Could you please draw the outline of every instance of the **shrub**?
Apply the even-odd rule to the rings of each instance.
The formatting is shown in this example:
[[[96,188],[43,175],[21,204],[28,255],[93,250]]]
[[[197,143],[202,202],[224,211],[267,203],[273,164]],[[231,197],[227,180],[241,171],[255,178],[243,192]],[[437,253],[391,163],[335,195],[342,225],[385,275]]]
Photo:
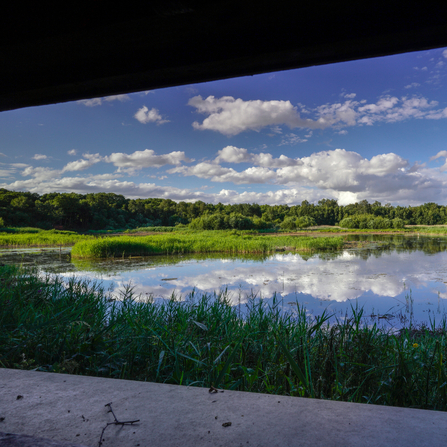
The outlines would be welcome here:
[[[353,229],[355,228],[364,229],[384,229],[393,228],[394,223],[390,219],[380,216],[376,216],[369,214],[358,214],[360,215],[355,215],[344,218],[339,224],[340,227]]]
[[[297,223],[295,218],[291,217],[286,217],[282,223],[281,222],[280,227],[282,230],[286,230],[291,231],[296,230],[297,226]]]
[[[345,228],[351,229],[356,228],[356,222],[351,218],[353,217],[349,217],[342,219],[339,224],[340,227]]]
[[[297,219],[296,223],[299,228],[305,228],[316,225],[316,222],[314,218],[310,216],[301,216]]]
[[[405,227],[405,223],[403,219],[398,218],[394,218],[392,222],[395,229],[400,229]]]

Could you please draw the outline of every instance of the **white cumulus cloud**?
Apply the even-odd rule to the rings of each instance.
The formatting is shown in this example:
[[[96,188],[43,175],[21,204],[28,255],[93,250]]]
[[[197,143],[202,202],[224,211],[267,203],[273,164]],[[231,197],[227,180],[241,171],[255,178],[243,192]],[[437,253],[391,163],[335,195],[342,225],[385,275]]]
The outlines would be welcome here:
[[[173,165],[178,165],[182,162],[188,162],[193,161],[186,157],[185,152],[181,151],[174,151],[166,154],[158,155],[152,150],[147,149],[143,151],[136,151],[132,154],[118,153],[113,153],[110,155],[102,158],[105,162],[110,163],[119,168],[128,168],[137,169],[153,167],[157,168],[168,164]]]
[[[426,118],[437,119],[442,118],[442,110],[432,110],[438,105],[438,101],[430,101],[423,97],[418,96],[397,98],[398,97],[384,96],[378,100],[376,104],[366,104],[358,108],[360,116],[357,122],[360,124],[372,125],[376,122],[384,122],[391,123],[413,118],[418,119]]]
[[[252,162],[253,154],[250,154],[247,149],[243,148],[239,148],[230,145],[225,147],[221,150],[218,151],[217,156],[214,161],[217,163],[222,162],[233,163]]]
[[[45,167],[36,167],[28,166],[22,171],[21,175],[25,177],[33,177],[34,180],[39,181],[44,181],[51,180],[55,178],[60,177],[60,171]]]
[[[70,162],[62,168],[62,172],[73,171],[81,171],[86,169],[101,161],[102,157],[98,154],[91,154],[85,153],[87,154],[83,154],[84,158],[76,161]]]
[[[157,108],[148,109],[145,105],[139,109],[134,116],[140,123],[145,124],[152,122],[156,123],[158,125],[166,123],[170,121],[162,117],[159,112]]]
[[[347,100],[340,102],[323,104],[313,109],[307,109],[303,104],[299,103],[300,111],[289,101],[279,100],[264,101],[236,99],[230,96],[218,98],[211,96],[204,99],[200,96],[196,96],[190,99],[188,104],[196,108],[197,112],[208,115],[201,123],[197,121],[193,122],[193,128],[200,130],[213,130],[228,136],[233,136],[248,130],[259,131],[263,128],[268,126],[271,132],[270,136],[283,134],[280,125],[286,125],[290,128],[323,129],[330,127],[337,129],[349,126],[362,125],[372,125],[377,122],[391,123],[411,119],[439,119],[447,117],[447,109],[435,109],[438,105],[438,101],[431,101],[421,96],[404,96],[400,98],[395,96],[385,95],[381,97],[374,103],[369,103],[365,100],[355,101],[355,93],[341,95]],[[307,141],[308,136],[302,137],[292,132],[283,136],[280,145],[303,143]],[[420,84],[412,83],[404,88],[414,88]],[[300,113],[305,114],[310,117],[305,119],[301,118]]]
[[[188,101],[188,105],[195,107],[198,112],[209,116],[201,123],[194,121],[193,128],[200,130],[212,130],[217,131],[225,135],[236,135],[244,131],[249,130],[258,131],[265,126],[286,125],[292,128],[323,128],[328,127],[324,120],[318,121],[314,121],[310,119],[302,119],[296,107],[294,107],[290,101],[276,100],[267,101],[257,100],[252,100],[246,101],[229,96],[218,98],[211,96],[204,99],[199,95],[192,98]]]
[[[35,154],[32,158],[32,159],[37,160],[43,160],[49,158],[45,155],[41,154]]]
[[[214,163],[226,162],[229,163],[239,163],[246,162],[258,166],[270,168],[276,168],[288,166],[294,166],[300,163],[300,160],[292,159],[282,154],[279,158],[273,158],[272,154],[266,153],[255,154],[253,153],[249,153],[247,149],[243,148],[238,148],[234,146],[227,146],[217,152],[217,156],[214,160]]]
[[[213,163],[203,162],[191,167],[182,166],[178,168],[174,168],[168,171],[169,174],[178,173],[187,176],[194,176],[205,179],[210,179],[214,182],[231,182],[235,184],[265,183],[265,182],[274,178],[276,174],[268,168],[258,167],[252,167],[240,172],[237,171],[231,168],[225,168]]]
[[[285,156],[273,158],[271,154],[254,154],[243,148],[228,146],[219,152],[213,161],[205,161],[193,166],[183,166],[170,169],[167,173],[198,177],[219,183],[230,182],[236,185],[249,184],[264,184],[289,186],[283,190],[278,199],[277,191],[270,192],[275,196],[251,192],[240,193],[223,190],[227,201],[239,201],[241,197],[259,203],[272,203],[276,199],[280,203],[299,203],[304,199],[300,199],[291,191],[299,191],[302,198],[304,190],[306,196],[325,198],[337,198],[343,205],[361,200],[390,202],[395,203],[414,204],[437,200],[442,203],[447,190],[447,176],[438,168],[428,168],[423,164],[410,165],[408,161],[393,153],[379,154],[368,159],[355,152],[338,149],[318,152],[306,157],[292,159]],[[223,167],[219,163],[250,163],[256,166],[239,171],[229,167]],[[446,155],[440,152],[439,156]]]
[[[431,161],[432,161],[439,158],[446,158],[446,160],[444,164],[440,169],[442,171],[447,171],[447,151],[445,150],[438,152],[436,155],[431,157],[430,160]]]

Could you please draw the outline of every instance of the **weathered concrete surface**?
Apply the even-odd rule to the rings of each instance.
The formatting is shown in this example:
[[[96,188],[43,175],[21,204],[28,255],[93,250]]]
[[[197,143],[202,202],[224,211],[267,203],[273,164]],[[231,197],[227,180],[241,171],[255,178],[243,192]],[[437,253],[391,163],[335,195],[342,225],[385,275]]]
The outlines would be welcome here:
[[[0,432],[19,433],[90,446],[97,446],[102,428],[114,418],[105,405],[110,402],[118,419],[122,421],[140,419],[139,423],[132,426],[110,426],[105,430],[103,447],[139,446],[143,447],[262,446],[270,447],[305,446],[362,446],[424,447],[447,446],[447,413],[439,412],[336,402],[230,391],[211,395],[207,389],[119,380],[4,369],[0,369],[0,418],[5,418],[0,424]],[[231,426],[223,427],[225,422],[231,422]]]
[[[3,447],[88,447],[77,444],[72,444],[62,443],[45,438],[36,437],[28,435],[6,433],[0,432],[0,446]]]

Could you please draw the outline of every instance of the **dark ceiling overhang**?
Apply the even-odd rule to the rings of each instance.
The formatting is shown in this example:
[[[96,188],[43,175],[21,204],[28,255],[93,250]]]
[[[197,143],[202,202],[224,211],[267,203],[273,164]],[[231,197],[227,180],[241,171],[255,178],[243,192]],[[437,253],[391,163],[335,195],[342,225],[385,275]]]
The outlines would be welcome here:
[[[125,4],[113,7],[111,2],[92,0],[85,7],[82,3],[73,3],[73,8],[53,6],[36,2],[20,8],[11,2],[2,12],[0,35],[0,111],[32,106],[133,92],[254,74],[447,46],[447,24],[439,4],[415,2],[399,3],[376,1],[359,2],[315,1],[300,2],[227,0],[223,1],[184,0],[180,1],[149,1],[138,7]]]

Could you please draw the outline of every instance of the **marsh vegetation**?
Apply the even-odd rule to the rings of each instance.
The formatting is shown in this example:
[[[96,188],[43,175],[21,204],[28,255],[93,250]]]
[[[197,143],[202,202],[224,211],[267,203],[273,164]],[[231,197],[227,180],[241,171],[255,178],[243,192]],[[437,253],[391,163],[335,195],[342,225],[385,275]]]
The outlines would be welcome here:
[[[11,247],[24,246],[69,246],[73,245],[77,242],[83,240],[93,239],[93,236],[79,234],[73,231],[46,230],[42,230],[35,228],[8,228],[7,231],[0,232],[0,246],[7,246]]]
[[[36,272],[2,266],[0,272],[0,365],[4,367],[149,381],[204,387],[214,386],[228,389],[338,400],[441,410],[447,410],[446,325],[444,320],[436,327],[409,327],[393,332],[363,322],[362,309],[355,308],[332,324],[328,324],[328,313],[313,319],[308,317],[304,308],[299,305],[294,313],[283,313],[276,299],[267,308],[253,296],[242,316],[228,301],[224,290],[214,296],[192,293],[181,302],[175,297],[162,303],[136,300],[130,287],[119,297],[109,295],[99,284],[73,279],[66,284],[56,277],[39,277]]]
[[[270,253],[276,250],[315,250],[340,248],[343,244],[343,239],[339,237],[323,237],[319,238],[288,236],[269,237],[261,236],[255,233],[231,231],[204,231],[192,232],[186,231],[173,234],[159,234],[141,237],[133,236],[126,236],[80,241],[73,247],[72,256],[76,258],[90,258],[123,257],[135,255],[171,254],[186,253],[207,253],[218,252],[234,254],[239,253]]]

